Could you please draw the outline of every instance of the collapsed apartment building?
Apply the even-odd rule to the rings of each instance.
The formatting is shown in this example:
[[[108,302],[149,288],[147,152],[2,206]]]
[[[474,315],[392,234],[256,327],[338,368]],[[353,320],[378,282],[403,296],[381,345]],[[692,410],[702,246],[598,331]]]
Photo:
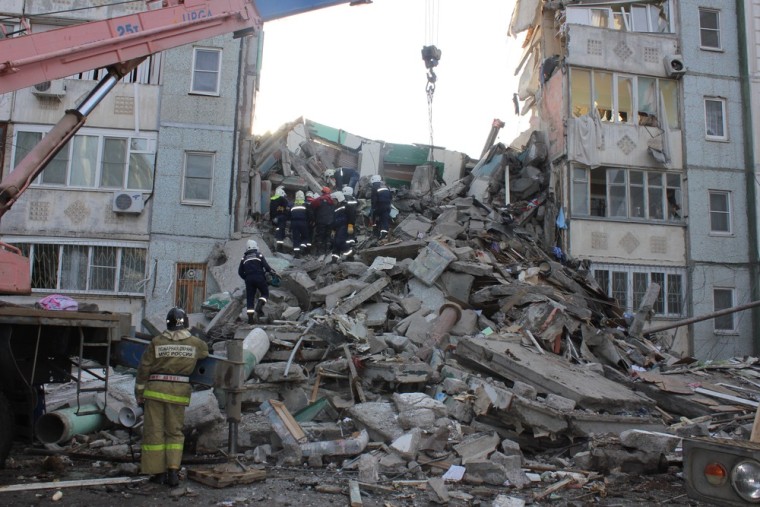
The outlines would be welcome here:
[[[272,288],[265,319],[253,326],[244,323],[244,289],[236,270],[247,236],[220,246],[208,266],[223,291],[206,301],[204,313],[191,315],[192,331],[210,342],[215,354],[243,366],[239,386],[195,391],[185,427],[196,454],[216,455],[222,448],[251,463],[240,470],[188,465],[188,477],[209,486],[224,487],[265,480],[268,465],[336,466],[359,473],[350,493],[393,497],[401,492],[382,486],[393,478],[414,478],[406,486],[423,484],[431,502],[466,501],[493,494],[473,489],[482,484],[499,488],[498,505],[518,505],[526,499],[539,500],[565,487],[580,487],[593,493],[607,473],[660,473],[680,464],[680,438],[715,434],[743,440],[749,433],[758,395],[756,358],[737,358],[708,364],[671,351],[672,335],[645,331],[662,289],[652,282],[636,312],[628,312],[597,282],[588,263],[571,257],[560,248],[564,212],[552,196],[549,148],[542,135],[535,133],[521,151],[498,143],[462,177],[446,185],[438,183],[430,164],[406,167],[406,182],[394,188],[396,215],[390,239],[378,241],[365,223],[358,226],[358,254],[354,260],[331,264],[326,256],[293,257],[288,251],[272,253],[273,237],[266,220],[252,221],[248,234],[257,240],[271,265],[281,274],[282,284]],[[49,423],[50,418],[72,417],[71,412],[51,410],[67,396],[49,394],[49,411],[37,434],[43,441],[109,459],[140,451],[136,438],[117,429],[108,441],[58,430],[77,425]],[[279,160],[265,173],[270,184],[302,188],[325,185],[318,153],[340,150],[328,143],[301,140],[297,152],[278,148]],[[97,428],[136,423],[131,372],[111,380],[108,407]],[[163,314],[142,322],[152,335],[163,330]]]

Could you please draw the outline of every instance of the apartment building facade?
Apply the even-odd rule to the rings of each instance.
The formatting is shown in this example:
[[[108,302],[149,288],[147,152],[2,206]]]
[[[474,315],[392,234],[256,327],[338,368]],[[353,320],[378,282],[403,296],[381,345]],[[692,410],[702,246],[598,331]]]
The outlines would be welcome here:
[[[526,32],[519,96],[538,117],[551,153],[553,190],[568,219],[566,229],[560,231],[560,246],[573,257],[590,261],[595,280],[626,309],[635,312],[652,282],[662,287],[654,309],[653,324],[659,326],[752,301],[749,220],[751,196],[745,191],[747,178],[736,10],[733,3],[707,1],[696,4],[671,0],[647,2],[541,2],[519,1],[510,27],[513,34]],[[676,328],[662,343],[671,350],[703,359],[717,359],[753,353],[752,314],[747,311]]]
[[[94,303],[102,310],[131,313],[137,330],[144,316],[164,312],[176,304],[196,313],[204,299],[219,288],[207,272],[207,261],[217,245],[234,235],[241,212],[239,185],[242,173],[247,184],[248,150],[239,147],[249,143],[254,91],[257,81],[259,40],[255,36],[233,39],[231,33],[151,56],[119,83],[87,119],[86,123],[0,221],[1,240],[19,246],[31,259],[33,295],[3,298],[14,302],[31,303],[53,292],[70,296],[83,303]],[[84,98],[106,72],[102,68],[0,95],[0,138],[5,142],[0,154],[4,174],[8,174],[36,142],[71,108]],[[109,18],[145,10],[145,3],[120,3],[105,7],[55,9],[58,3],[15,0],[0,0],[4,35],[23,36],[23,30],[41,31],[95,19]]]

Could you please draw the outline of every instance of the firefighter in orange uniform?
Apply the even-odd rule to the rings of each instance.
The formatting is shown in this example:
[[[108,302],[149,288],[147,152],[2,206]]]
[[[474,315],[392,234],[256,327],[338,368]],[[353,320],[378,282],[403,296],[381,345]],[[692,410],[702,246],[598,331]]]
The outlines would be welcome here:
[[[144,406],[144,424],[141,451],[141,470],[143,474],[152,474],[151,481],[175,487],[179,484],[179,472],[183,451],[184,437],[183,430],[185,407],[189,405],[191,393],[189,376],[195,368],[197,361],[209,355],[208,346],[204,341],[190,334],[188,317],[182,308],[171,308],[166,317],[167,330],[153,339],[142,355],[138,368],[135,386],[135,395],[138,405]]]

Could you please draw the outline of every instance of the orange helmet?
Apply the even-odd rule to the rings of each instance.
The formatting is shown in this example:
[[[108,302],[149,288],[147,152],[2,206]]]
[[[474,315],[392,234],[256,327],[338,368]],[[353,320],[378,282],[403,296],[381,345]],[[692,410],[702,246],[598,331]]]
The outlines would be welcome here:
[[[329,187],[325,186],[321,190],[323,194],[327,194],[331,193],[331,189]]]

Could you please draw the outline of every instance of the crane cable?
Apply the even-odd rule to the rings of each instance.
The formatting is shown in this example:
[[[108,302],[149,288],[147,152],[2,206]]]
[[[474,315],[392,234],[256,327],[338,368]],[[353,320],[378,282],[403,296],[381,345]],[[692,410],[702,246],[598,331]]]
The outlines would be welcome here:
[[[428,107],[428,114],[430,145],[428,156],[429,163],[433,160],[433,99],[437,78],[434,69],[438,64],[442,53],[436,46],[438,36],[439,14],[439,7],[438,0],[426,0],[425,9],[425,44],[422,49],[422,57],[428,70],[427,77],[426,91]]]

